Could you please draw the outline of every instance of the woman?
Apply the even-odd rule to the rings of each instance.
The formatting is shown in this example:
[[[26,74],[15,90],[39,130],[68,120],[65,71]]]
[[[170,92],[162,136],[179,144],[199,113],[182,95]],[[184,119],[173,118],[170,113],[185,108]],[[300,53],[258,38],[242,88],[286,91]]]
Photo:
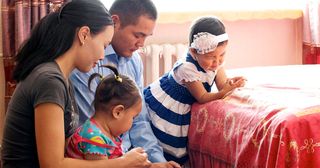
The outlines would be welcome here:
[[[72,134],[77,126],[78,118],[77,107],[75,103],[71,84],[68,79],[71,72],[76,68],[83,72],[87,72],[97,64],[98,60],[103,58],[105,47],[109,45],[114,32],[113,23],[110,14],[101,2],[97,0],[74,0],[61,8],[59,12],[50,13],[39,22],[32,32],[30,37],[22,46],[16,56],[16,68],[13,74],[14,78],[18,83],[17,87],[9,104],[6,119],[3,139],[3,143],[2,159],[4,168],[17,167],[57,167],[61,168],[68,167],[86,168],[93,167],[97,168],[102,167],[146,167],[151,165],[146,155],[141,148],[134,149],[118,159],[93,161],[78,160],[64,157],[65,147],[65,139]]]

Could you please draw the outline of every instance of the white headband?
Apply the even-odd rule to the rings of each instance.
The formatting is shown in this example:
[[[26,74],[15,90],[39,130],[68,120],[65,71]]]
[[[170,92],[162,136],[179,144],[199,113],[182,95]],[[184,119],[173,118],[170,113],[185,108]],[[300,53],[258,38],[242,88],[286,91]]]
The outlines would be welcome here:
[[[196,49],[197,53],[200,54],[205,54],[215,50],[218,45],[218,43],[228,40],[228,34],[226,33],[216,36],[217,35],[213,35],[207,32],[200,32],[195,35],[194,36],[193,41],[190,46],[190,48],[192,48]]]

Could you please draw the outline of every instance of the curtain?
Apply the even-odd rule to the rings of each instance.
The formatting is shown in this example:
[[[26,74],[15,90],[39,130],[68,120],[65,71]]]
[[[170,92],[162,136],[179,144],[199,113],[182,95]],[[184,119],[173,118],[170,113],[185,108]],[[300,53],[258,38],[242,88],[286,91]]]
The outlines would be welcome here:
[[[306,64],[320,64],[320,0],[306,0],[306,4],[304,14],[304,28],[303,57],[303,63]]]
[[[1,0],[2,2],[1,14],[2,18],[2,30],[3,60],[4,65],[5,79],[5,110],[15,88],[16,84],[12,77],[12,74],[14,66],[14,62],[13,58],[22,42],[28,37],[32,29],[39,20],[51,11],[55,11],[61,6],[64,1],[62,0]]]

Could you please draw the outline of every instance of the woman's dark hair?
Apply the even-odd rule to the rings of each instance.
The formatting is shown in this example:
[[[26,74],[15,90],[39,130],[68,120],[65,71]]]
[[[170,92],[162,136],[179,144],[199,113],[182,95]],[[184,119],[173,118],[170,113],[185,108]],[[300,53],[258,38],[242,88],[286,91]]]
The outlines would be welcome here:
[[[92,35],[95,35],[105,30],[106,26],[114,25],[110,14],[103,4],[98,0],[73,0],[73,1],[66,3],[59,11],[50,13],[39,21],[32,31],[30,36],[21,47],[15,57],[16,65],[15,69],[13,73],[13,78],[18,82],[26,78],[33,69],[41,63],[53,61],[58,57],[66,52],[72,46],[77,30],[83,26],[88,26]]]
[[[110,74],[107,76],[103,78],[101,74],[97,73],[92,74],[89,79],[88,83],[89,91],[90,89],[90,84],[93,79],[99,76],[101,80],[96,89],[95,94],[94,100],[93,104],[96,111],[108,111],[114,105],[123,104],[126,109],[129,108],[139,101],[141,100],[141,98],[139,90],[134,82],[129,77],[119,74],[117,69],[114,66],[110,65],[102,65],[102,67],[104,67],[108,68],[113,71],[114,74]]]
[[[135,25],[137,22],[139,17],[143,15],[148,17],[152,20],[156,20],[157,18],[157,10],[154,4],[151,0],[115,0],[115,1],[110,8],[110,13],[113,15],[118,15],[120,18],[122,28],[128,25]]]
[[[204,16],[206,17],[202,17],[194,21],[190,29],[189,38],[189,46],[190,46],[194,39],[194,35],[195,35],[201,32],[207,32],[213,35],[220,35],[225,33],[225,27],[223,23],[216,17],[212,16]],[[219,46],[221,44],[225,42],[221,42],[217,45]]]

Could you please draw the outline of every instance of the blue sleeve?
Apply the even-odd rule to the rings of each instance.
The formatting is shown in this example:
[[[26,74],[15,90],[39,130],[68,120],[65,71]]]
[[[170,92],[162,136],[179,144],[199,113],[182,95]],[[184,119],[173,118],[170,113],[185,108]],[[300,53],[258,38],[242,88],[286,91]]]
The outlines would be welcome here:
[[[143,70],[143,63],[141,58],[140,55],[138,55],[139,59],[137,59],[136,64],[137,66],[138,64],[136,72],[137,74],[135,81],[138,86],[140,90],[142,95],[143,95],[144,84],[144,80],[143,75],[144,75]]]
[[[97,88],[97,83],[94,79],[91,83],[91,90],[93,90],[94,91],[89,91],[88,86],[88,80],[90,76],[94,71],[92,70],[88,73],[83,73],[75,69],[72,73],[70,77],[71,80],[74,87],[75,97],[78,106],[79,112],[79,124],[82,125],[86,120],[92,116],[94,112],[94,107],[93,109],[92,103],[94,99],[94,93],[96,86]]]
[[[155,136],[150,125],[150,121],[148,112],[144,102],[143,93],[143,66],[142,61],[139,55],[138,54],[139,58],[135,61],[136,65],[136,72],[137,76],[135,77],[136,81],[135,81],[139,88],[140,89],[143,102],[142,110],[138,116],[134,119],[132,127],[129,131],[129,136],[133,147],[142,147],[147,152],[149,160],[152,162],[166,162],[166,160],[163,155],[163,150]]]
[[[149,160],[154,163],[155,162],[166,162],[166,158],[165,160],[163,153],[163,150],[155,136],[150,125],[150,123],[148,113],[144,101],[143,103],[142,110],[138,116],[134,119],[132,127],[129,131],[130,140],[133,147],[141,147],[147,152]]]

